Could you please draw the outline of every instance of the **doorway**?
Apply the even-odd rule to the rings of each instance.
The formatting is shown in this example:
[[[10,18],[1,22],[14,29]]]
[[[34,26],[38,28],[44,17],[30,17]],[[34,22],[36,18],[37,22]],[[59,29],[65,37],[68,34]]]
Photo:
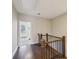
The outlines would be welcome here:
[[[23,46],[29,44],[30,44],[31,34],[31,22],[21,21],[19,21],[19,46]]]

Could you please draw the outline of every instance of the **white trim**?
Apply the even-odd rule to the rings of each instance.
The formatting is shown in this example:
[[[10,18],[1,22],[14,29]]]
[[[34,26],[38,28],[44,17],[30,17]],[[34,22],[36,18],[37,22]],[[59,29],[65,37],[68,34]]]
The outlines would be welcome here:
[[[17,46],[12,54],[12,58],[14,56],[18,48],[18,46]]]

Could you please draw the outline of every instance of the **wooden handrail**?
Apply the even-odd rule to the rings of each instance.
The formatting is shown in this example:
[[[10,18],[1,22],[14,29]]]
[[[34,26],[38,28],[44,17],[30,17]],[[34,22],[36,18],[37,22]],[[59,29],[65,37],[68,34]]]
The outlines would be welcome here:
[[[52,37],[61,39],[63,38],[52,35],[49,35],[47,32],[46,35],[40,34],[43,36],[47,36],[45,35]],[[38,32],[38,34],[39,34],[39,33]]]
[[[50,43],[60,41],[62,40],[55,40],[53,41],[47,42]]]
[[[57,38],[61,39],[63,38],[52,35],[48,35],[48,36]]]

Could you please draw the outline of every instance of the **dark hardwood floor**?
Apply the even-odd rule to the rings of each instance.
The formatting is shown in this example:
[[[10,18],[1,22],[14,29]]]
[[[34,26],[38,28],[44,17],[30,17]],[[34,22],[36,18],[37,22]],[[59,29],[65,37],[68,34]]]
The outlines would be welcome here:
[[[27,45],[25,46],[19,47],[15,55],[14,55],[13,59],[41,59],[41,51],[39,50],[41,50],[39,46],[35,45]]]

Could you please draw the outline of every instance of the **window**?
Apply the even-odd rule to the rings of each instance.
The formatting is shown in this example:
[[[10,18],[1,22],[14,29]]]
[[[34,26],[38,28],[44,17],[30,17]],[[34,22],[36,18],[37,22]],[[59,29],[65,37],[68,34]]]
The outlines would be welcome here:
[[[28,22],[20,21],[20,38],[23,39],[29,39],[30,37],[31,26],[31,22]]]

